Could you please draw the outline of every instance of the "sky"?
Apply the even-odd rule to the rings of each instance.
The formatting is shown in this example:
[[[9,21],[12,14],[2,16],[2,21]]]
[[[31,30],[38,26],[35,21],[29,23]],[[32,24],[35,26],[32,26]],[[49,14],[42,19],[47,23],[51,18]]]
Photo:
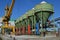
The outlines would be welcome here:
[[[33,8],[38,4],[39,4],[43,1],[45,1],[53,5],[54,7],[54,18],[60,17],[60,12],[59,14],[60,10],[60,0],[15,0],[15,2],[12,12],[11,19],[15,20],[22,16],[24,14],[29,10]],[[0,0],[0,17],[3,17],[5,14],[5,10],[4,10],[7,4],[10,6],[12,0]]]

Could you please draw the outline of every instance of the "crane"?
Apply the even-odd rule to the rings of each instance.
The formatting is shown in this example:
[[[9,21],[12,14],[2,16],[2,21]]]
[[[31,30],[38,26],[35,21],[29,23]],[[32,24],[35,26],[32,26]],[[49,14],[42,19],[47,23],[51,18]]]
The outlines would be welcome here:
[[[12,2],[9,8],[8,5],[6,6],[5,10],[6,12],[2,19],[2,21],[4,25],[2,27],[2,34],[5,34],[7,30],[8,32],[10,29],[9,35],[10,33],[13,34],[15,33],[15,27],[11,25],[9,25],[10,15],[11,17],[13,7],[15,2],[15,0],[12,0]],[[5,32],[5,30],[6,30],[6,31]]]

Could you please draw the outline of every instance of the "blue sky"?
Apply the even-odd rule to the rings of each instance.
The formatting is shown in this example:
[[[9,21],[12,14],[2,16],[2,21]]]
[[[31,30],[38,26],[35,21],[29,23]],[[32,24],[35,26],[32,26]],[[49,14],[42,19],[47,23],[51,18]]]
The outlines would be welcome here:
[[[55,11],[54,16],[56,18],[60,16],[60,0],[15,0],[15,2],[14,7],[12,12],[11,19],[15,19],[14,20],[18,18],[24,14],[26,13],[24,12],[26,12],[34,7],[36,7],[34,6],[40,3],[40,2],[45,1],[49,3],[53,4],[54,8],[54,13]],[[10,5],[11,1],[12,0],[0,0],[0,17],[4,16],[5,12],[4,8],[5,8],[7,4]]]

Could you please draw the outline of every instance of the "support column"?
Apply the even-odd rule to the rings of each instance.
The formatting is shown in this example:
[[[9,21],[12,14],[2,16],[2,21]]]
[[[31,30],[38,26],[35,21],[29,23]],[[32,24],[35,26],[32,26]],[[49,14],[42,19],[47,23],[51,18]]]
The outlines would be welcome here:
[[[28,25],[28,22],[26,17],[25,22],[26,23],[25,26],[26,24],[25,31],[26,29],[26,33],[27,35],[28,27],[27,29]]]
[[[28,19],[28,33],[30,36],[31,32],[31,28],[29,18]]]
[[[33,20],[33,15],[29,17],[31,22],[30,21],[31,29],[32,35],[33,33],[33,29],[34,31],[33,26],[33,22],[34,18]]]
[[[24,36],[25,32],[25,24],[23,19],[22,24],[22,33]]]
[[[36,16],[34,14],[34,18],[32,19],[34,19],[33,24],[33,26],[35,30],[34,35],[36,32],[36,27],[35,29],[36,23]]]

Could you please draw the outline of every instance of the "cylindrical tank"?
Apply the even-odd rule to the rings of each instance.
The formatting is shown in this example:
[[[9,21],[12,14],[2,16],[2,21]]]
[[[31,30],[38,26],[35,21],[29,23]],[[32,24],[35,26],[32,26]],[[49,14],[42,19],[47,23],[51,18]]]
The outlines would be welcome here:
[[[37,13],[35,13],[39,18],[39,20],[43,21],[42,24],[46,24],[46,22],[50,15],[54,12],[53,7],[53,5],[48,3],[44,1],[42,2],[35,7],[35,12]]]
[[[31,28],[31,33],[33,34],[34,31],[33,31],[35,27],[34,24],[35,24],[34,19],[34,9],[33,9],[31,10],[30,10],[27,12],[28,14],[29,23]]]
[[[35,11],[35,14],[37,22],[41,21],[41,29],[42,27],[44,31],[45,31],[44,28],[45,30],[45,26],[48,19],[51,15],[52,13],[53,15],[54,10],[53,9],[53,5],[48,3],[44,1],[40,3],[41,4],[36,5],[35,9],[34,7]],[[43,32],[44,35],[46,33],[44,32]],[[40,25],[39,24],[39,26],[40,26]],[[39,27],[38,26],[38,28],[39,28]]]
[[[46,24],[46,22],[50,15],[54,12],[53,7],[53,5],[48,3],[44,1],[42,2],[35,7],[35,12],[37,13],[34,13],[38,16],[39,20],[43,21],[42,24]]]

